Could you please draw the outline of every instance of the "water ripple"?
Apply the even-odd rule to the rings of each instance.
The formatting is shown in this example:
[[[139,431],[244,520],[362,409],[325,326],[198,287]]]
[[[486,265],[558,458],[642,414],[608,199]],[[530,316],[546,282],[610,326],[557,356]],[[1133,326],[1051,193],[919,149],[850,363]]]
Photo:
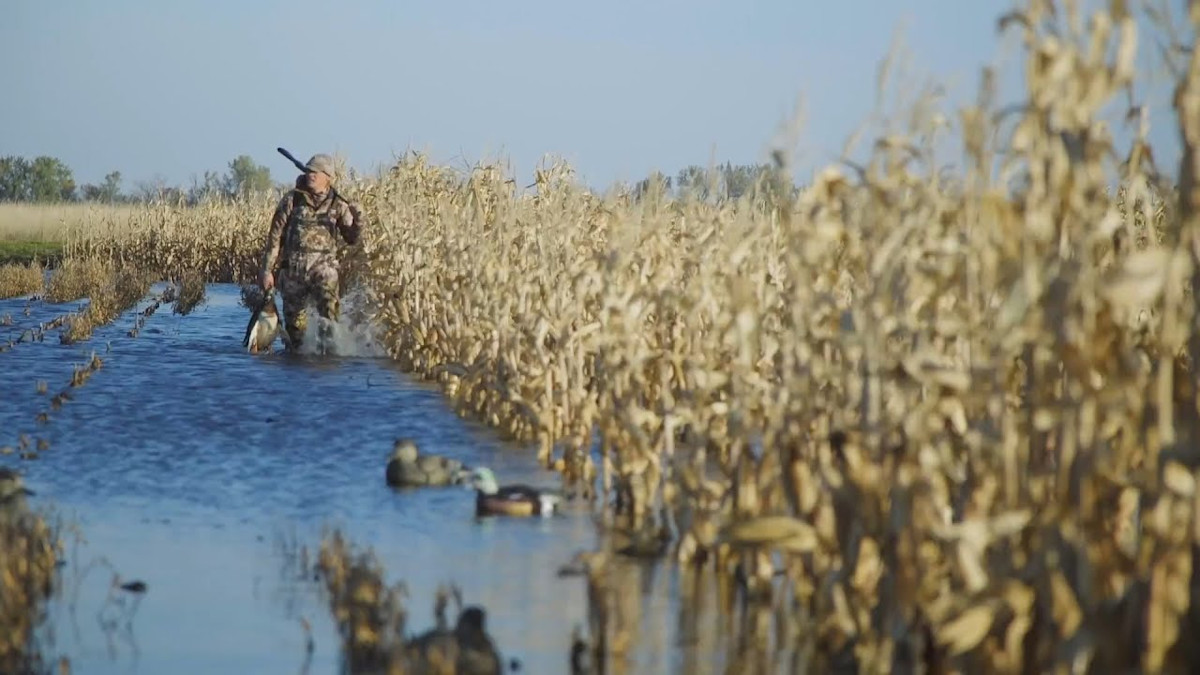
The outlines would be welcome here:
[[[554,576],[558,567],[594,540],[590,523],[581,515],[534,521],[473,519],[473,493],[465,488],[395,491],[384,483],[385,462],[394,438],[409,435],[422,447],[473,464],[491,465],[502,479],[557,486],[557,476],[537,467],[532,448],[501,442],[492,431],[457,417],[433,387],[410,380],[383,358],[318,358],[244,354],[240,342],[249,313],[238,305],[237,286],[212,285],[206,303],[188,317],[173,316],[165,304],[134,339],[127,337],[133,314],[99,330],[87,344],[61,345],[56,334],[0,355],[0,445],[15,445],[19,434],[48,439],[52,446],[31,462],[4,455],[0,463],[21,469],[39,499],[79,519],[87,544],[85,557],[106,556],[122,574],[146,579],[151,589],[135,621],[138,657],[120,649],[112,659],[93,621],[83,620],[81,633],[59,629],[59,647],[82,673],[172,672],[185,663],[189,672],[296,672],[303,655],[302,632],[277,604],[259,598],[254,588],[280,587],[279,563],[269,544],[280,530],[295,531],[312,547],[325,524],[344,526],[354,541],[376,549],[392,581],[404,579],[411,589],[410,610],[418,627],[428,625],[433,588],[443,580],[461,583],[467,600],[488,606],[494,635],[505,654],[521,658],[527,672],[563,672],[572,627],[586,622],[582,582]],[[303,610],[319,634],[313,672],[334,672],[336,635],[324,608],[311,598]],[[41,426],[32,419],[94,351],[104,366]],[[103,602],[107,579],[88,578],[80,607]],[[44,320],[79,306],[34,303],[32,320]],[[0,300],[0,314],[18,315],[25,301]],[[50,385],[45,397],[34,393],[37,379]]]

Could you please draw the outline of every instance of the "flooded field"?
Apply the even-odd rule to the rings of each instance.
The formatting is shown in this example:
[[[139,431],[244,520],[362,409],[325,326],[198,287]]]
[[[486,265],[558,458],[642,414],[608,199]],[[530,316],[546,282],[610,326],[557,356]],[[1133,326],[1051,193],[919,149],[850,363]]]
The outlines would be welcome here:
[[[526,673],[567,673],[572,631],[588,620],[584,580],[556,574],[578,552],[595,546],[595,527],[585,511],[546,519],[474,519],[474,491],[460,487],[399,491],[386,486],[383,473],[395,437],[410,436],[424,449],[493,469],[500,480],[557,487],[556,475],[537,466],[532,449],[500,441],[494,432],[454,415],[435,388],[414,382],[380,356],[313,357],[245,354],[240,343],[249,311],[240,305],[237,285],[209,285],[205,303],[185,317],[163,305],[133,338],[134,311],[99,329],[89,341],[65,346],[53,330],[42,341],[22,342],[1,355],[0,445],[12,449],[0,462],[25,474],[32,507],[50,509],[78,528],[79,537],[67,533],[60,593],[54,598],[45,630],[46,654],[69,658],[73,673],[338,673],[339,641],[328,607],[297,570],[298,550],[306,546],[310,568],[325,526],[338,526],[356,546],[374,548],[390,582],[404,581],[410,632],[432,628],[434,591],[439,583],[457,583],[467,604],[482,604],[488,611],[488,628],[505,660],[515,658]],[[628,581],[641,599],[639,642],[626,672],[722,672],[714,653],[693,661],[680,646],[675,576],[670,567],[629,562]],[[11,325],[0,326],[0,343],[82,305],[15,299],[0,301],[0,316],[11,315]],[[96,352],[103,365],[56,410],[48,402]],[[114,574],[149,586],[143,596],[110,592]],[[307,656],[305,622],[312,627],[313,652]]]

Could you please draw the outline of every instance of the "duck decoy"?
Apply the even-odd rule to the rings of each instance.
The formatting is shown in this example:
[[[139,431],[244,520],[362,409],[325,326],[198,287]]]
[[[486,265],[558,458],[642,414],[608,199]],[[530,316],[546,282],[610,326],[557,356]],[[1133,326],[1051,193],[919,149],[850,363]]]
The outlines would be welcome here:
[[[466,675],[500,675],[504,670],[500,656],[493,641],[486,631],[486,615],[482,607],[468,605],[459,615],[455,628],[451,630],[441,627],[429,631],[409,641],[406,648],[409,658],[409,664],[418,672],[427,672],[435,663],[445,667],[449,658],[453,660],[454,672]]]
[[[548,515],[558,510],[563,496],[556,491],[536,488],[524,484],[498,485],[493,473],[489,468],[481,467],[471,472],[472,481],[471,485],[476,489],[476,512],[477,516],[490,515],[529,516],[536,515]]]
[[[469,469],[460,461],[432,454],[420,454],[414,441],[410,439],[398,439],[394,444],[386,469],[386,480],[388,485],[396,487],[401,486],[409,487],[416,486],[440,486],[461,484],[469,475]]]

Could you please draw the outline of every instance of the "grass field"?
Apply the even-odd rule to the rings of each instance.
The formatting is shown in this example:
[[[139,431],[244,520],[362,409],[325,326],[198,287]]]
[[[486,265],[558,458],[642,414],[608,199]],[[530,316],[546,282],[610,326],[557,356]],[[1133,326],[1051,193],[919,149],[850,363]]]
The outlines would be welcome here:
[[[61,261],[63,253],[63,242],[57,241],[22,240],[22,239],[0,241],[0,265],[13,263],[27,265],[35,261],[39,261],[48,266],[53,266]]]
[[[0,241],[38,241],[51,242],[64,240],[71,228],[88,223],[126,218],[139,209],[139,205],[116,205],[85,203],[52,204],[0,203]]]
[[[0,265],[10,263],[27,264],[35,259],[47,264],[56,264],[62,258],[65,244],[71,233],[85,227],[92,227],[99,223],[120,222],[129,219],[140,207],[132,205],[77,204],[48,204],[0,203]]]

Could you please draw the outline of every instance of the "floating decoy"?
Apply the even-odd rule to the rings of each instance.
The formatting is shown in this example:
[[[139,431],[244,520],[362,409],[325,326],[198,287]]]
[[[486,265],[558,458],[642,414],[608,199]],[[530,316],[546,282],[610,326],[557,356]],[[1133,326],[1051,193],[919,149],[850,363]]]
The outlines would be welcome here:
[[[486,467],[480,467],[471,472],[473,487],[477,490],[476,507],[476,515],[504,515],[519,516],[548,515],[556,511],[563,498],[557,491],[536,488],[521,484],[499,486],[492,471]]]
[[[393,451],[386,468],[386,481],[389,486],[440,486],[460,484],[470,476],[469,469],[460,461],[432,454],[420,454],[414,441],[410,439],[399,439],[394,443]]]
[[[434,664],[439,663],[444,667],[443,659],[456,654],[453,672],[469,675],[500,675],[504,670],[500,656],[485,627],[486,616],[483,608],[476,606],[468,606],[460,613],[454,629],[437,628],[414,638],[407,645],[411,665],[419,672],[424,672]]]

